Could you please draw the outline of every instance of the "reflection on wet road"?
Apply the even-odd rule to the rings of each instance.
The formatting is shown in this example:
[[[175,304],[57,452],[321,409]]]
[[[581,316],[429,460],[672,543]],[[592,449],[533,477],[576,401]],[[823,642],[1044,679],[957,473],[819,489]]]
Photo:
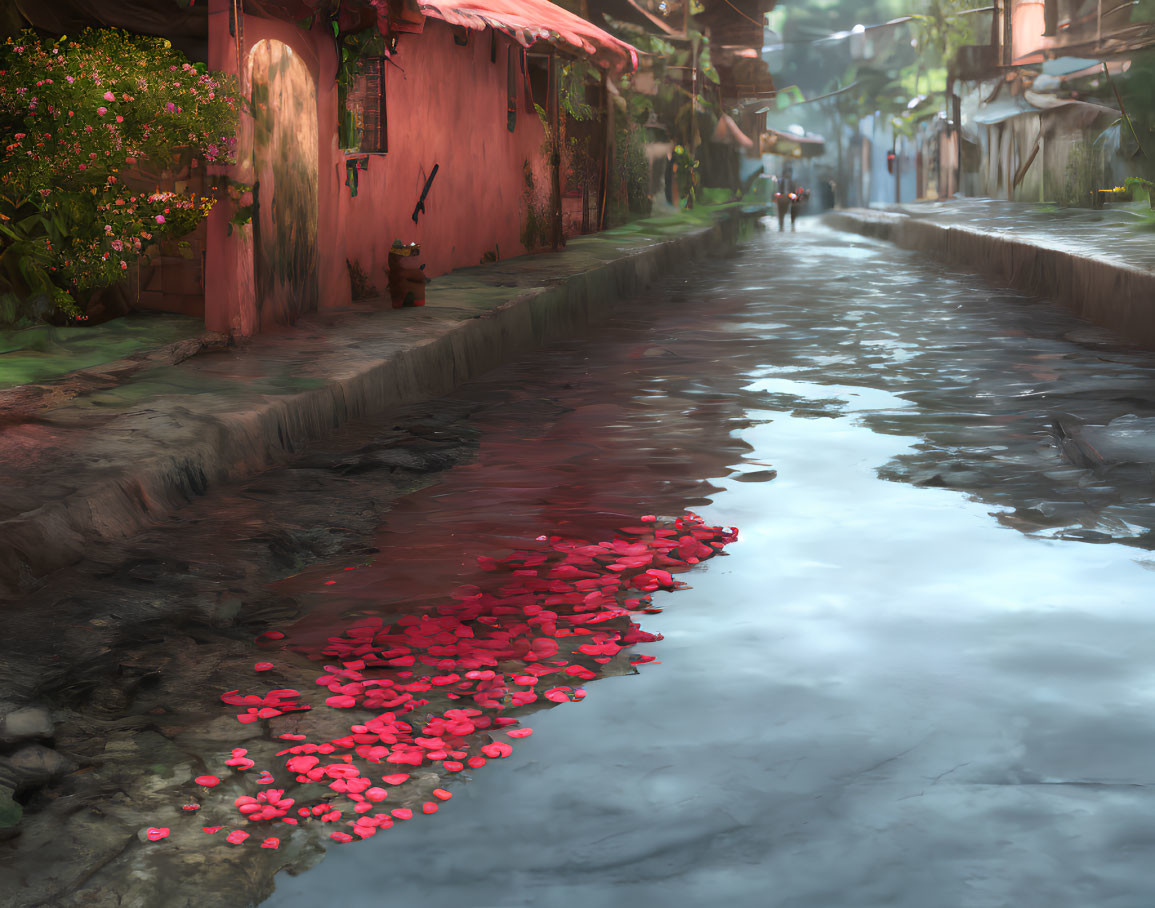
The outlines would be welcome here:
[[[588,697],[534,715],[535,734],[505,759],[458,778],[446,809],[359,844],[335,849],[313,871],[279,881],[270,907],[340,904],[483,908],[724,904],[781,908],[1034,906],[1148,908],[1155,812],[1148,803],[1155,743],[1155,619],[1149,607],[1150,467],[1135,453],[1091,467],[1073,465],[1056,439],[1056,420],[1084,436],[1154,414],[1155,356],[1127,351],[1052,307],[918,261],[909,253],[807,224],[798,234],[762,236],[734,260],[710,263],[630,306],[600,335],[560,345],[461,389],[482,435],[479,457],[396,507],[378,535],[379,558],[342,577],[338,563],[312,568],[280,585],[312,606],[290,635],[318,641],[353,615],[439,598],[476,576],[475,560],[553,533],[597,539],[642,513],[674,515],[691,506],[709,523],[741,528],[728,554],[684,575],[694,589],[654,597],[669,608],[641,623],[665,639],[644,649],[663,663],[590,683]]]
[[[22,835],[0,842],[0,887],[20,905],[68,903],[230,907],[260,900],[280,867],[268,906],[542,908],[733,905],[742,908],[1150,908],[1155,812],[1149,804],[1155,739],[1155,615],[1151,614],[1155,355],[1129,350],[1051,306],[921,261],[913,254],[806,222],[796,234],[762,233],[733,258],[696,264],[620,309],[607,325],[472,381],[447,398],[342,431],[289,466],[207,496],[120,549],[108,548],[9,619],[0,680],[59,711],[54,745],[81,769],[29,792]],[[688,509],[741,535],[704,534],[718,558],[667,532]]]

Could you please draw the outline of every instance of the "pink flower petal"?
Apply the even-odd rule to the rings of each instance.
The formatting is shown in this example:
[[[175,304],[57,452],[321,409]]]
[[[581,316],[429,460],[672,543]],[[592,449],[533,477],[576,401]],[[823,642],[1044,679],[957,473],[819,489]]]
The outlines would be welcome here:
[[[516,728],[514,729],[510,729],[507,733],[510,738],[522,738],[527,737],[533,734],[532,728]]]
[[[410,779],[410,774],[402,773],[397,773],[393,774],[382,776],[382,780],[387,783],[393,785],[399,785]]]
[[[158,841],[169,836],[170,832],[170,828],[165,828],[149,827],[146,831],[146,836],[149,841]]]
[[[413,817],[413,811],[408,808],[397,808],[389,812],[393,815],[392,816],[400,820],[407,820]]]
[[[214,775],[203,775],[195,778],[194,782],[199,785],[209,788],[219,785],[221,780]]]
[[[263,672],[271,670],[274,668],[274,664],[270,662],[259,662],[254,664],[254,670],[258,672]]]

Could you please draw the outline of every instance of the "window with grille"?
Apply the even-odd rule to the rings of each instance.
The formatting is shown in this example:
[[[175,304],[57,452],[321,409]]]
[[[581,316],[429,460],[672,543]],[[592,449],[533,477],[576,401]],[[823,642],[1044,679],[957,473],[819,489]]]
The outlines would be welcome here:
[[[385,91],[385,58],[369,56],[361,59],[347,85],[342,86],[340,136],[342,150],[366,153],[384,153],[388,151]]]

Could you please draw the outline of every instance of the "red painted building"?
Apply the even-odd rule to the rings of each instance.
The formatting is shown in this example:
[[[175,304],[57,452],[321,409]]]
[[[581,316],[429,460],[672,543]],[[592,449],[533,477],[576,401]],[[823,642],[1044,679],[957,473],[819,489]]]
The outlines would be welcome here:
[[[366,1],[354,7],[352,22],[317,16],[310,0],[208,0],[208,64],[213,69],[242,74],[243,93],[253,104],[242,117],[237,164],[217,172],[233,183],[208,220],[204,242],[204,315],[207,327],[242,337],[292,322],[306,312],[350,303],[353,273],[384,292],[388,252],[393,241],[418,242],[428,277],[549,246],[558,241],[560,191],[546,126],[557,117],[557,56],[587,55],[609,74],[622,73],[637,66],[635,50],[588,22],[544,0],[450,0],[445,3]],[[365,36],[367,24],[381,33],[380,52],[359,56],[351,78],[337,74],[342,29]],[[231,225],[234,213],[251,199],[254,207],[251,223]],[[428,184],[422,211],[414,212]],[[547,111],[545,124],[534,105]]]

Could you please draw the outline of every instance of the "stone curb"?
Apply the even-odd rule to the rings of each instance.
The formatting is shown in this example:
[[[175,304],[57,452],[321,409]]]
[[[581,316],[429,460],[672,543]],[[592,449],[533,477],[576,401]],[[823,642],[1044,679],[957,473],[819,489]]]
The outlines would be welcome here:
[[[888,211],[849,210],[824,215],[825,222],[835,228],[892,242],[903,248],[925,253],[1030,294],[1055,300],[1092,323],[1115,331],[1137,345],[1155,349],[1155,272],[1115,260],[1047,246],[1037,241],[1017,238],[1013,234],[959,225],[944,225],[925,219]]]
[[[293,453],[350,420],[449,392],[457,385],[540,345],[569,335],[606,318],[613,303],[692,260],[735,247],[744,214],[733,213],[710,225],[671,237],[620,241],[612,257],[606,257],[606,241],[593,237],[571,242],[566,251],[530,271],[535,285],[504,291],[478,305],[479,294],[494,292],[480,268],[448,275],[431,284],[427,307],[375,314],[353,313],[314,329],[320,347],[330,347],[329,359],[296,359],[289,363],[297,372],[310,372],[311,389],[278,396],[255,393],[239,407],[208,394],[168,397],[121,417],[111,426],[95,428],[70,492],[0,521],[0,599],[12,599],[36,587],[44,575],[84,558],[90,542],[127,537],[215,485],[243,478],[286,460]],[[589,257],[594,259],[586,270],[572,272],[574,255]],[[242,354],[275,343],[258,337]],[[177,367],[186,368],[202,359],[196,356]]]

